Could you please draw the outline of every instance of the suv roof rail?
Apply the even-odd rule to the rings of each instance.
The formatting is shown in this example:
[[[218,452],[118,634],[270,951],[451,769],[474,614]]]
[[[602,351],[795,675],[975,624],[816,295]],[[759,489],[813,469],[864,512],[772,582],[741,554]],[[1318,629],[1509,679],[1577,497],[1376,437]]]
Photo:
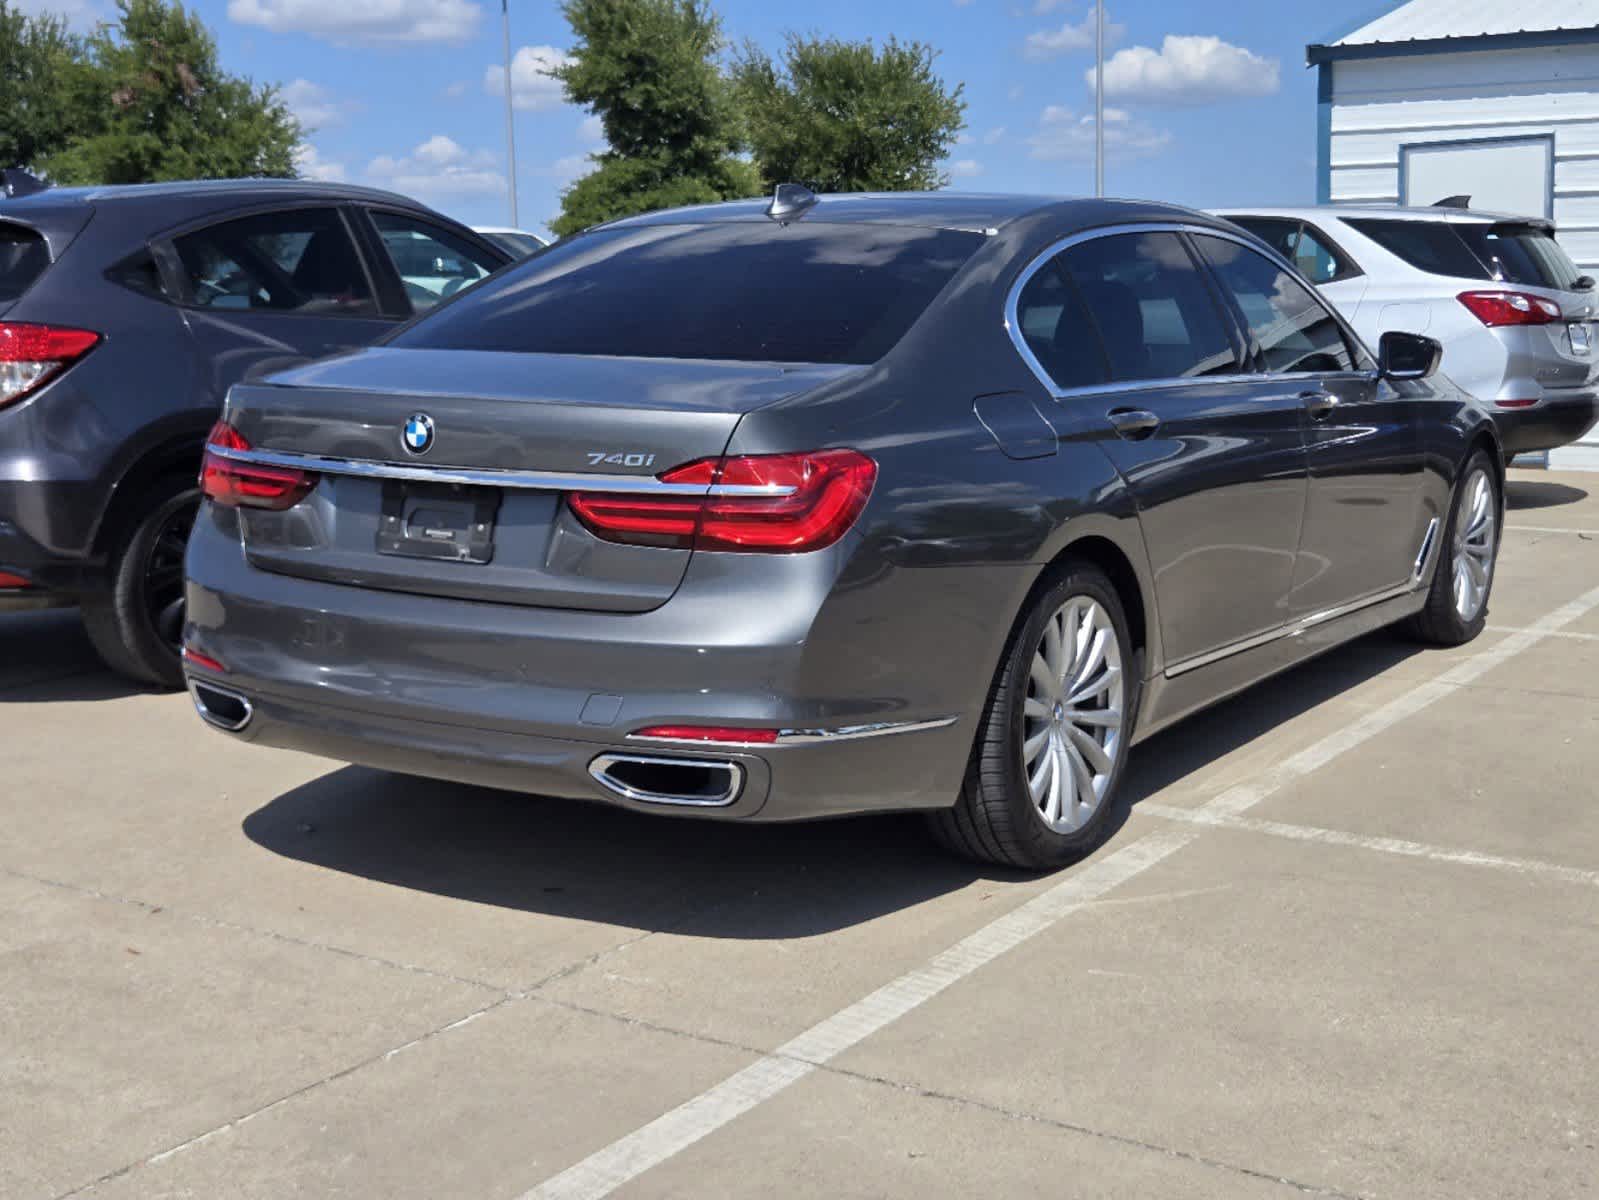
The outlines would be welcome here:
[[[20,167],[12,167],[0,171],[0,190],[6,197],[17,198],[37,193],[48,189],[51,185]]]
[[[1467,194],[1459,194],[1446,197],[1435,202],[1430,206],[1434,207],[1460,209],[1469,209],[1471,196]]]

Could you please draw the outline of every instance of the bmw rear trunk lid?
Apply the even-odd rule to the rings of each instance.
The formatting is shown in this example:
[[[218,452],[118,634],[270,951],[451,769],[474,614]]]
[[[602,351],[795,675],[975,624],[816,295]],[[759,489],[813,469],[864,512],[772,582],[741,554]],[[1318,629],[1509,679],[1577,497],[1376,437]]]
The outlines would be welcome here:
[[[574,516],[565,499],[570,492],[653,487],[655,477],[679,465],[722,455],[743,414],[861,368],[377,347],[232,388],[224,417],[256,456],[314,471],[318,482],[305,499],[284,511],[238,508],[244,552],[258,569],[347,585],[496,603],[617,612],[644,612],[670,599],[686,569],[691,550],[615,543],[597,538]]]

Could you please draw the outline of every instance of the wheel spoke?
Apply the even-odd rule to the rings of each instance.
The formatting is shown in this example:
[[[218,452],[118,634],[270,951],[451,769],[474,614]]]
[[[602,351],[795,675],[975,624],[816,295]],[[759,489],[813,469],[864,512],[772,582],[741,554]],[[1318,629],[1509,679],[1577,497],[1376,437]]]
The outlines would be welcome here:
[[[1052,716],[1052,708],[1040,700],[1029,695],[1024,701],[1024,715],[1027,719],[1038,720],[1049,720]]]
[[[1052,745],[1047,756],[1051,764],[1050,780],[1043,814],[1046,822],[1052,825],[1058,822],[1061,816],[1062,788],[1063,781],[1058,746]]]
[[[1060,615],[1056,614],[1045,623],[1043,641],[1040,653],[1050,674],[1058,679],[1063,670],[1062,635]]]
[[[1050,726],[1046,725],[1026,740],[1023,745],[1023,752],[1024,762],[1030,765],[1036,758],[1041,748],[1045,747],[1051,738],[1052,730]]]
[[[1072,767],[1071,748],[1063,741],[1057,741],[1056,750],[1058,758],[1056,772],[1060,782],[1062,796],[1061,811],[1057,819],[1063,818],[1067,828],[1075,828],[1078,823],[1078,809],[1083,798],[1080,793],[1079,782]]]
[[[1081,794],[1084,804],[1092,806],[1098,798],[1094,785],[1093,775],[1082,755],[1073,744],[1068,743],[1067,747],[1069,759],[1077,790]]]
[[[1104,708],[1102,709],[1068,709],[1066,716],[1068,720],[1077,725],[1086,725],[1117,729],[1121,726],[1122,714],[1117,708]]]
[[[1110,666],[1095,680],[1084,684],[1077,690],[1072,692],[1067,698],[1066,703],[1072,706],[1078,706],[1104,695],[1118,683],[1121,672],[1115,667]]]
[[[1073,725],[1068,724],[1063,727],[1064,732],[1070,739],[1072,743],[1084,756],[1087,761],[1094,769],[1096,774],[1109,774],[1113,764],[1102,746],[1089,734]]]
[[[1059,682],[1050,669],[1041,650],[1033,656],[1030,668],[1030,681],[1036,688],[1039,695],[1047,699],[1052,699],[1059,693]]]
[[[1041,804],[1044,799],[1046,789],[1054,772],[1054,757],[1052,753],[1046,753],[1040,757],[1037,768],[1029,777],[1029,790],[1035,804]]]

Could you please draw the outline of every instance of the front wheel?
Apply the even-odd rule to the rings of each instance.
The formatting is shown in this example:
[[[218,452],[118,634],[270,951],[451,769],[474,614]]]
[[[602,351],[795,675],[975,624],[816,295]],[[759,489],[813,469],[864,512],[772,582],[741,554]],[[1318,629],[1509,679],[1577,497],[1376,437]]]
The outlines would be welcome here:
[[[1486,452],[1479,450],[1472,454],[1460,475],[1452,501],[1449,517],[1425,607],[1410,621],[1410,632],[1422,641],[1441,646],[1459,645],[1474,639],[1485,625],[1500,541],[1502,502],[1497,474]]]
[[[1125,762],[1139,690],[1139,677],[1123,606],[1110,580],[1096,566],[1073,563],[1037,596],[1012,642],[990,692],[959,800],[953,808],[931,814],[933,832],[950,848],[969,858],[1028,869],[1053,869],[1080,858],[1098,845],[1108,831]]]
[[[192,475],[171,476],[156,484],[135,506],[135,511],[112,550],[109,563],[110,585],[107,591],[84,600],[82,611],[86,629],[97,652],[111,669],[136,682],[174,688],[183,687],[180,655],[184,616],[184,554],[201,499]]]

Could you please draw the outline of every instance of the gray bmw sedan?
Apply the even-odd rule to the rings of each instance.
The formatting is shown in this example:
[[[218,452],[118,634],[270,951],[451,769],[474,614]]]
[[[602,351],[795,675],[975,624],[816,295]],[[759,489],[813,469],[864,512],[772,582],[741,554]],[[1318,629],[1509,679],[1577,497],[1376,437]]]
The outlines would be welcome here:
[[[200,716],[231,736],[385,769],[659,812],[759,821],[918,808],[953,849],[992,862],[1048,869],[1085,854],[1112,827],[1119,782],[1134,742],[1260,679],[1390,622],[1440,645],[1472,639],[1485,621],[1502,517],[1503,460],[1490,417],[1440,377],[1436,341],[1389,332],[1375,357],[1288,263],[1238,228],[1196,212],[1152,203],[937,194],[816,196],[783,187],[775,199],[656,213],[595,228],[460,293],[374,347],[233,387],[206,451],[203,507],[189,546],[185,671]]]

